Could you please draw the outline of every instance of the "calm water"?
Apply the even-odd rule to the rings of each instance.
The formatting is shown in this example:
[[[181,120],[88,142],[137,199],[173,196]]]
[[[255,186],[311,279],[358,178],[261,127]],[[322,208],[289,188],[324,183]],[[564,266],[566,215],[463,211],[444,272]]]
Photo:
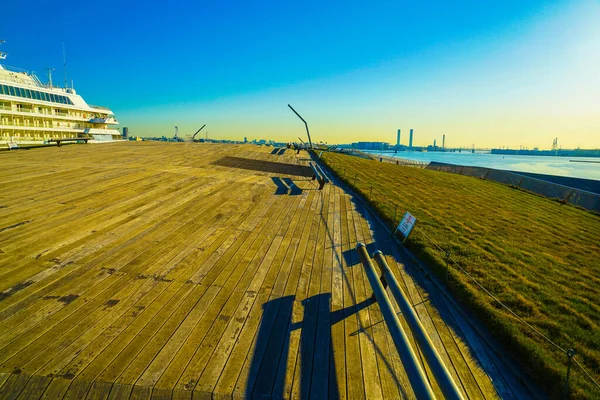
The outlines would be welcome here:
[[[397,153],[396,157],[404,159],[428,162],[434,161],[439,162],[469,166],[487,167],[496,169],[518,171],[600,180],[600,158],[560,157],[538,156],[495,155],[487,153],[461,153],[421,152],[404,151]],[[395,152],[365,151],[372,154],[388,156],[392,156]],[[595,161],[595,163],[579,162],[570,162],[570,160],[587,161]]]

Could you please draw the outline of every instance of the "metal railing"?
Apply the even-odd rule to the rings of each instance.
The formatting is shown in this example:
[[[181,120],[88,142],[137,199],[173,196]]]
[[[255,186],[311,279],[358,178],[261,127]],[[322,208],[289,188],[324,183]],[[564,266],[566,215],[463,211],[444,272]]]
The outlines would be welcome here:
[[[458,400],[463,398],[460,391],[440,357],[409,301],[389,267],[381,251],[377,250],[373,255],[381,273],[381,280],[385,282],[389,287],[420,348],[423,353],[428,364],[446,399]]]
[[[435,399],[435,396],[424,372],[410,344],[408,337],[404,331],[381,282],[376,273],[371,260],[368,254],[366,247],[363,243],[359,243],[356,248],[374,293],[375,298],[379,305],[386,324],[390,332],[394,344],[397,349],[402,362],[413,390],[418,399]]]

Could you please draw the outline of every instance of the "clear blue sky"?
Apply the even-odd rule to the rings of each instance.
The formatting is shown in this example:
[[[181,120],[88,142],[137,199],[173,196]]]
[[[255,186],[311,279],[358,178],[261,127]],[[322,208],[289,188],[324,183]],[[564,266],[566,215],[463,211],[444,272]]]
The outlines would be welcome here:
[[[139,135],[172,135],[176,123],[182,133],[192,133],[206,122],[210,137],[292,140],[304,133],[303,126],[286,106],[290,102],[306,118],[317,141],[342,142],[374,140],[395,141],[395,130],[414,128],[417,144],[428,144],[445,133],[450,145],[549,147],[557,135],[563,147],[600,147],[600,86],[598,68],[600,60],[600,2],[589,0],[569,2],[536,1],[408,2],[336,2],[226,1],[204,2],[134,2],[14,1],[3,3],[0,39],[7,40],[2,49],[10,54],[6,64],[43,73],[45,67],[56,67],[54,82],[62,82],[62,38],[66,42],[67,76],[74,79],[76,90],[90,103],[111,107],[122,125]]]

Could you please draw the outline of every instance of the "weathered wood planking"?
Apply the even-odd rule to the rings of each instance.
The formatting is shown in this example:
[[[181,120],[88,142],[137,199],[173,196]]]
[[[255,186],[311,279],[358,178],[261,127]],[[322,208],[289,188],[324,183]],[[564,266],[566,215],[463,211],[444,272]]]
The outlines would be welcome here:
[[[383,250],[437,347],[469,398],[497,396],[488,376],[473,358],[457,330],[454,314],[444,309],[439,314],[421,287],[403,269],[400,256],[390,242],[375,236],[364,210],[341,188],[329,183],[321,192],[310,178],[280,174],[307,163],[308,154],[249,145],[233,145],[141,142],[91,146],[70,146],[0,154],[4,174],[0,176],[0,398],[130,399],[209,398],[393,398],[414,396],[377,305],[370,300],[371,290],[354,249],[359,240]],[[225,157],[255,161],[242,162],[244,169],[217,162]]]

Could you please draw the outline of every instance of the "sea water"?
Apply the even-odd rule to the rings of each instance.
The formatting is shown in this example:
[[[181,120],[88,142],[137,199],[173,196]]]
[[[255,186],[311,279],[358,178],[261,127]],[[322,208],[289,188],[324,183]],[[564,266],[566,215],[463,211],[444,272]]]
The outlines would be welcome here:
[[[505,170],[564,176],[589,179],[600,180],[600,158],[568,157],[508,155],[503,155],[480,152],[430,152],[400,151],[396,153],[392,151],[383,151],[360,150],[375,155],[424,162],[438,162],[459,165],[484,167]]]

